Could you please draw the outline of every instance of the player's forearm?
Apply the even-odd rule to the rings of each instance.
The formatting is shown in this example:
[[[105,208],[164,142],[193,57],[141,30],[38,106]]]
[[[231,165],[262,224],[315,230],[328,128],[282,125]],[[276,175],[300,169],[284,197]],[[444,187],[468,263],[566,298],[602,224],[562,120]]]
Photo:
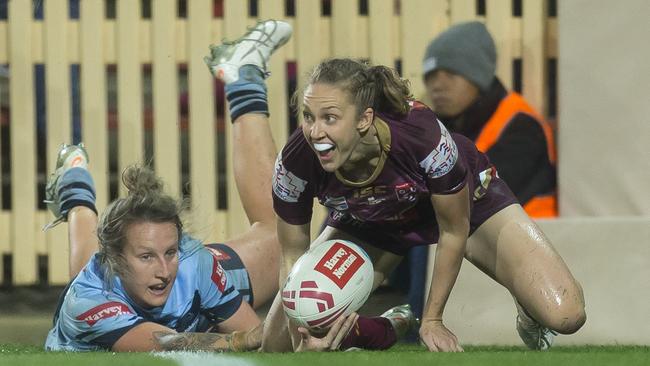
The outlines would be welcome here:
[[[282,315],[278,315],[270,325],[273,329],[279,327],[283,327],[286,329],[290,347],[290,351],[295,350],[298,346],[300,338],[300,335],[297,330],[297,327],[285,318],[283,306],[278,303],[279,310],[276,310]],[[305,249],[300,250],[296,247],[283,251],[283,265],[280,270],[280,296],[286,280],[293,266],[301,255],[305,253]],[[273,333],[265,332],[265,336],[269,335],[273,336]]]
[[[300,256],[306,251],[309,246],[310,238],[310,224],[300,225],[292,225],[285,222],[281,219],[278,219],[278,239],[282,248],[282,265],[280,269],[280,275],[279,280],[280,284],[280,288],[284,285],[284,281],[290,272],[293,266]]]
[[[429,295],[426,307],[423,316],[423,320],[442,320],[444,309],[461,267],[466,241],[467,235],[461,232],[455,233],[448,233],[442,232],[439,241],[435,256],[433,277],[431,282]]]
[[[289,352],[293,351],[293,347],[288,327],[288,323],[283,308],[281,297],[279,293],[274,300],[267,314],[264,325],[261,349],[264,352]]]
[[[457,192],[449,195],[432,195],[431,200],[435,211],[439,229],[439,236],[434,265],[434,270],[427,304],[424,310],[423,321],[430,320],[441,321],[445,305],[457,278],[463,258],[470,226],[469,221],[470,214],[469,205],[469,190],[467,185]]]
[[[281,292],[287,277],[290,273],[292,268],[301,255],[309,248],[310,240],[310,223],[302,225],[293,225],[286,222],[278,218],[278,239],[282,247],[282,265],[280,269],[279,286]],[[278,301],[278,304],[274,303],[279,308],[276,315],[269,319],[272,323],[270,326],[274,327],[288,327],[287,338],[290,341],[292,350],[297,348],[300,337],[296,327],[286,321],[286,318],[283,312],[282,305]],[[265,331],[265,344],[267,341],[267,337],[272,336],[269,332]]]
[[[256,337],[254,333],[261,330],[256,328],[250,331],[237,331],[230,334],[206,333],[198,333],[190,332],[178,333],[162,331],[153,332],[154,338],[164,351],[217,351],[221,352],[236,351],[247,351],[259,348],[261,341],[261,335]]]

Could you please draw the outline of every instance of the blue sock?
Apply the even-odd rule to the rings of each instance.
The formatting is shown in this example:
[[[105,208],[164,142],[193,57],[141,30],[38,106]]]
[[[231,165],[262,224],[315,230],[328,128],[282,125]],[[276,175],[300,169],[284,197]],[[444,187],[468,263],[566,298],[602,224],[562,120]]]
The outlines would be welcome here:
[[[239,78],[236,82],[225,85],[226,97],[229,103],[229,108],[232,122],[242,115],[248,113],[257,113],[269,116],[267,97],[267,89],[264,80],[264,74],[259,68],[253,65],[245,65],[239,68]]]
[[[85,168],[75,167],[67,170],[61,177],[57,185],[59,200],[59,204],[60,213],[66,221],[69,211],[73,208],[79,206],[85,206],[97,213],[95,205],[96,198],[95,191],[94,182],[91,175]]]

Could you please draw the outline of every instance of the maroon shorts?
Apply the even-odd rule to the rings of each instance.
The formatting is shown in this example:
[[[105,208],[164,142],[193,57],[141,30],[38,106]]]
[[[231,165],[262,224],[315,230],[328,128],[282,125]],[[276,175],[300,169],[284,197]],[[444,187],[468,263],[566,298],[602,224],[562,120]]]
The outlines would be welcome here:
[[[434,244],[438,242],[439,232],[435,217],[432,213],[416,224],[404,225],[381,225],[358,221],[347,215],[338,215],[331,213],[327,221],[327,225],[334,227],[358,238],[375,247],[400,255],[405,255],[411,247]],[[472,203],[469,236],[484,222],[493,215],[508,206],[519,202],[503,180],[495,177],[490,183],[484,196]]]

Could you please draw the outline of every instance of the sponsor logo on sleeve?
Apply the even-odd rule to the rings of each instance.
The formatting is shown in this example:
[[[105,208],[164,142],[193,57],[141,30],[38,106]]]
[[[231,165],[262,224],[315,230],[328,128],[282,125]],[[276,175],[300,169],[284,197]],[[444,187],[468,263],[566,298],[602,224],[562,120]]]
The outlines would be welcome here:
[[[426,172],[430,178],[438,178],[443,176],[450,172],[455,165],[458,159],[458,149],[450,134],[441,122],[437,121],[440,127],[441,137],[439,142],[436,148],[422,161],[419,164]]]
[[[208,246],[205,247],[211,252],[213,256],[217,258],[217,260],[230,260],[231,258],[228,254],[215,248]]]
[[[221,292],[224,292],[226,287],[226,282],[227,278],[225,272],[223,268],[220,264],[216,256],[213,255],[213,266],[211,278],[212,280]]]
[[[83,313],[76,317],[76,319],[82,321],[86,322],[90,326],[92,326],[99,321],[103,319],[109,318],[120,315],[127,314],[132,314],[132,312],[127,305],[122,303],[113,301],[99,305]]]
[[[282,201],[293,203],[298,202],[299,197],[305,190],[307,181],[296,176],[285,168],[280,155],[279,154],[276,160],[274,173],[272,181],[273,183],[273,191]]]
[[[346,285],[351,278],[358,270],[365,261],[365,259],[358,253],[349,247],[339,242],[337,242],[332,246],[315,267],[314,269],[327,277],[331,280],[341,289]]]
[[[474,192],[473,200],[475,201],[483,197],[487,192],[489,185],[494,178],[498,177],[497,169],[492,166],[487,169],[479,173],[479,178],[480,184],[476,188]]]

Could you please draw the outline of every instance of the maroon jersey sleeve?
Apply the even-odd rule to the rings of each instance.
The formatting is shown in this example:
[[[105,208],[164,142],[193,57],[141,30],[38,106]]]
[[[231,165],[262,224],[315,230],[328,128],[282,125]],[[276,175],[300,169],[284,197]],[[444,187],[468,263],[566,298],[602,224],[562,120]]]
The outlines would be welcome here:
[[[315,193],[315,182],[317,178],[314,172],[315,164],[319,164],[314,153],[306,142],[301,130],[299,129],[290,136],[288,141],[276,159],[274,173],[272,181],[273,203],[276,214],[286,222],[295,225],[301,225],[311,222],[313,199]]]
[[[466,177],[468,173],[468,168],[459,152],[459,150],[451,135],[440,121],[438,121],[433,113],[427,110],[427,111],[412,112],[411,114],[421,114],[419,118],[426,117],[430,118],[433,117],[434,121],[421,121],[420,126],[424,125],[428,126],[422,135],[414,146],[419,165],[424,171],[426,184],[431,194],[449,194],[457,192],[464,186]]]

